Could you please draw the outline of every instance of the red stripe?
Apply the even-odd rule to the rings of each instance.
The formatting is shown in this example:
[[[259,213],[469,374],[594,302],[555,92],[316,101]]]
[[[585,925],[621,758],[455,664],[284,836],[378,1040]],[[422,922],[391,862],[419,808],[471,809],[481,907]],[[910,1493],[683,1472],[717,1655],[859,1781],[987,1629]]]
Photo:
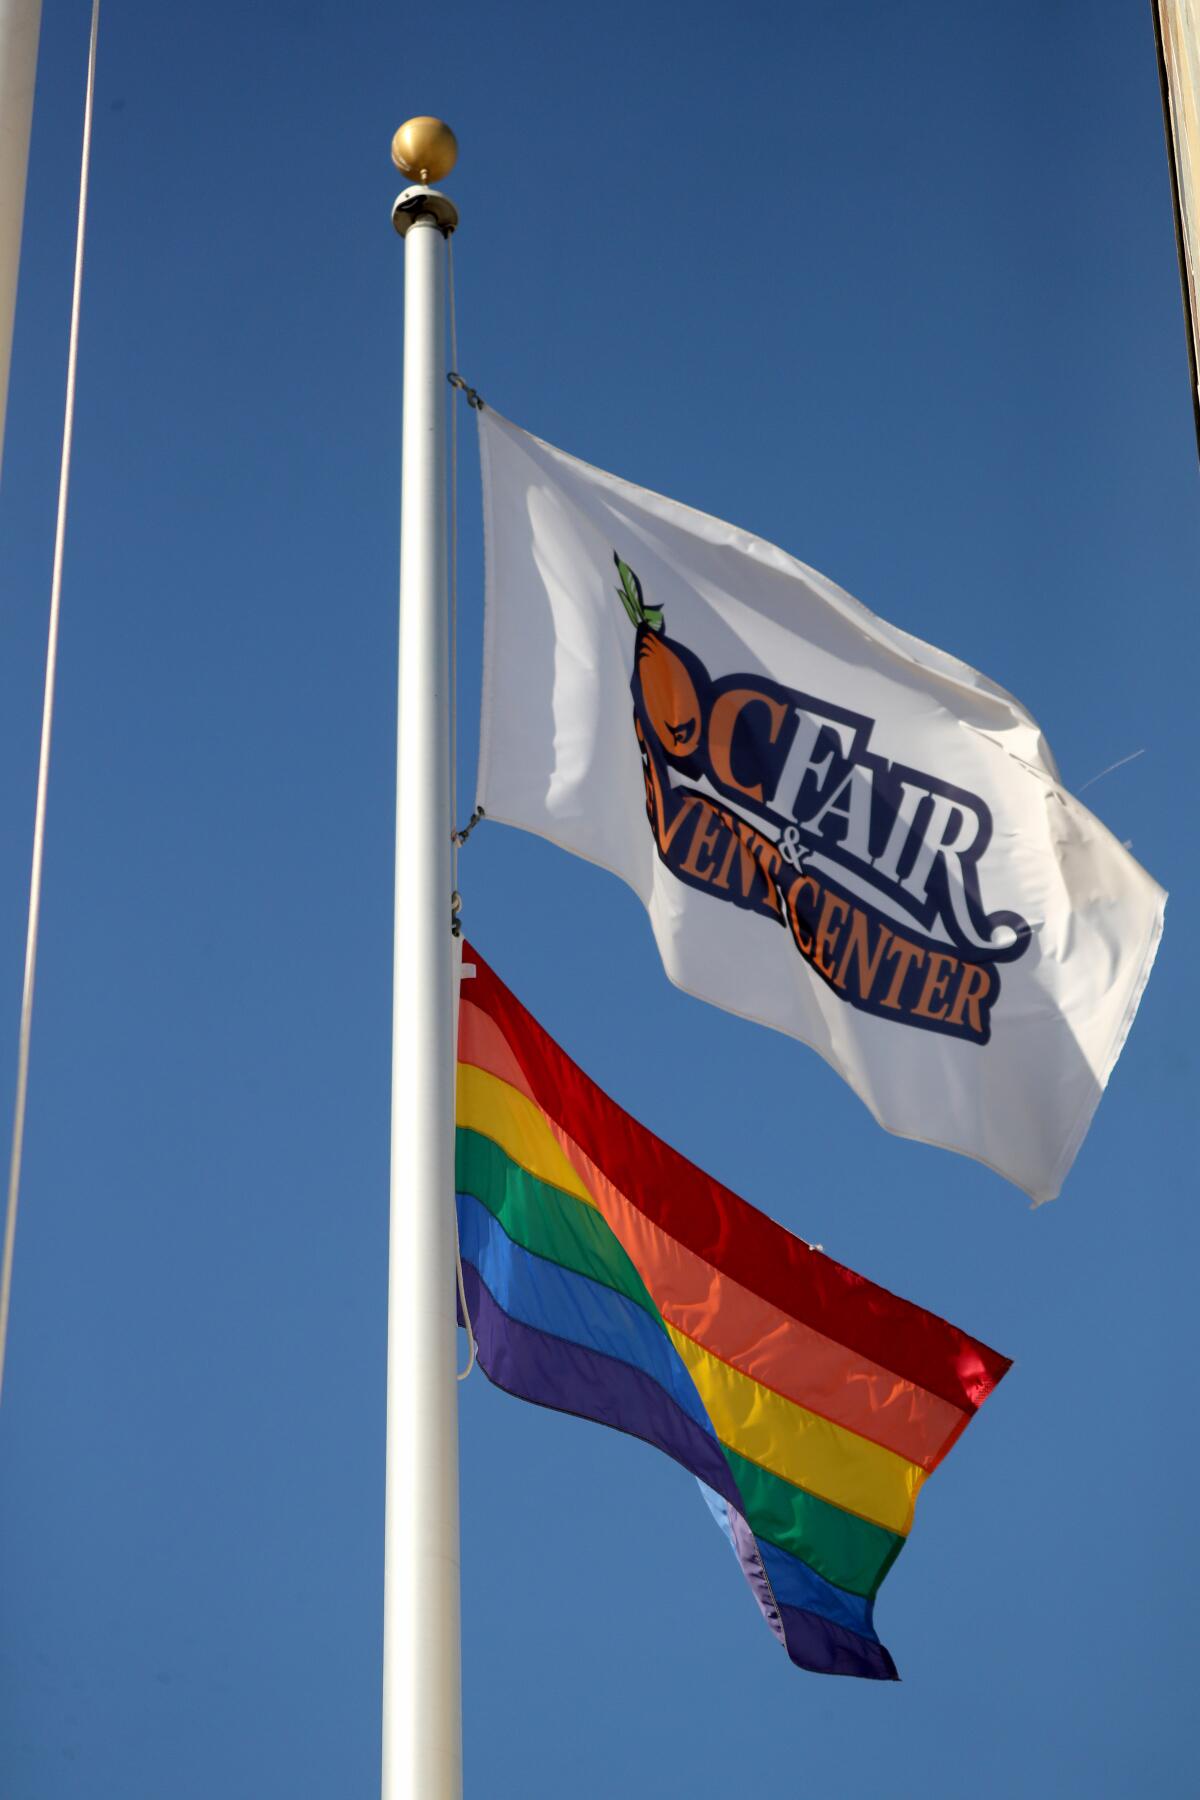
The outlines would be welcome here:
[[[703,1172],[630,1117],[574,1064],[503,984],[473,947],[464,945],[464,960],[477,971],[465,990],[472,1004],[491,1017],[509,1044],[535,1102],[574,1139],[617,1189],[654,1223],[699,1257],[787,1314],[956,1406],[975,1411],[1010,1366],[1010,1361],[932,1313],[903,1300],[818,1252]]]
[[[849,1347],[791,1317],[693,1253],[626,1199],[562,1126],[545,1115],[547,1124],[644,1280],[664,1320],[764,1386],[932,1472],[971,1418],[969,1413],[875,1363]],[[460,1001],[459,1062],[492,1074],[537,1105],[526,1076],[499,1025],[470,1001],[468,984]]]

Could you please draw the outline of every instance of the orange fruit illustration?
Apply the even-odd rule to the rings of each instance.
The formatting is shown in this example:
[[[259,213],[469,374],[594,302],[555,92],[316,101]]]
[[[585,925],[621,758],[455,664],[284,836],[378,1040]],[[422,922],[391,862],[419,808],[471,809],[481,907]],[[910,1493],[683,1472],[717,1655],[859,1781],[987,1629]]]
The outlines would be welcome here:
[[[651,630],[644,627],[639,629],[635,657],[645,715],[664,749],[674,757],[689,756],[698,747],[701,730],[700,706],[693,682],[682,660],[666,641]]]

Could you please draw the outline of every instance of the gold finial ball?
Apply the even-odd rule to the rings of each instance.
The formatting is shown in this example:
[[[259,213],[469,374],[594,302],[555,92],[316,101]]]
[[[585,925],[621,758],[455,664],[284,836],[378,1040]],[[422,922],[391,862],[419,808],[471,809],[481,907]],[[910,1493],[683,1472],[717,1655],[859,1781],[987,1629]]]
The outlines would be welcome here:
[[[457,139],[448,124],[434,117],[420,116],[409,120],[396,131],[392,141],[392,159],[397,168],[408,177],[423,184],[442,180],[454,167],[457,157]]]

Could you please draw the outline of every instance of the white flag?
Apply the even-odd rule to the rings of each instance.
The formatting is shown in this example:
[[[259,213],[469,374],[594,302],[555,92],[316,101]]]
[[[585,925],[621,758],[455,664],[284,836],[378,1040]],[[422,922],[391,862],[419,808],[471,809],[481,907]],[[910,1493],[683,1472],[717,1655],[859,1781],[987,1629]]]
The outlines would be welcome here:
[[[960,662],[882,621],[823,576],[748,533],[579,462],[483,409],[480,416],[486,541],[485,667],[478,799],[489,817],[533,831],[623,877],[647,906],[668,977],[694,995],[795,1036],[814,1048],[847,1080],[887,1130],[974,1156],[1042,1201],[1058,1195],[1133,1018],[1160,939],[1165,894],[1108,831],[1064,789],[1036,722],[1008,693]]]

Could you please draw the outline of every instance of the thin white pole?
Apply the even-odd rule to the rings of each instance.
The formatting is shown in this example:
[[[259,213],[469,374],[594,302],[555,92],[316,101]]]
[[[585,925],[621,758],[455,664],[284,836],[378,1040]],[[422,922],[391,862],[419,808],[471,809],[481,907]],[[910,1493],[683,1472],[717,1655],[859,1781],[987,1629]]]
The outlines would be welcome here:
[[[72,450],[95,85],[100,0],[93,0],[85,98],[76,244],[68,348],[66,391],[51,587],[42,722],[37,779],[26,952],[18,1040],[16,1090],[0,1278],[0,1390],[3,1386],[22,1164],[38,944],[48,788]]]
[[[444,305],[448,201],[424,188],[408,190],[409,212],[395,221],[405,235],[405,315],[394,976],[384,1608],[383,1800],[457,1800],[461,1793],[460,1588],[453,1186],[454,1073],[446,541]]]
[[[0,462],[2,457],[22,231],[42,0],[0,0]]]

